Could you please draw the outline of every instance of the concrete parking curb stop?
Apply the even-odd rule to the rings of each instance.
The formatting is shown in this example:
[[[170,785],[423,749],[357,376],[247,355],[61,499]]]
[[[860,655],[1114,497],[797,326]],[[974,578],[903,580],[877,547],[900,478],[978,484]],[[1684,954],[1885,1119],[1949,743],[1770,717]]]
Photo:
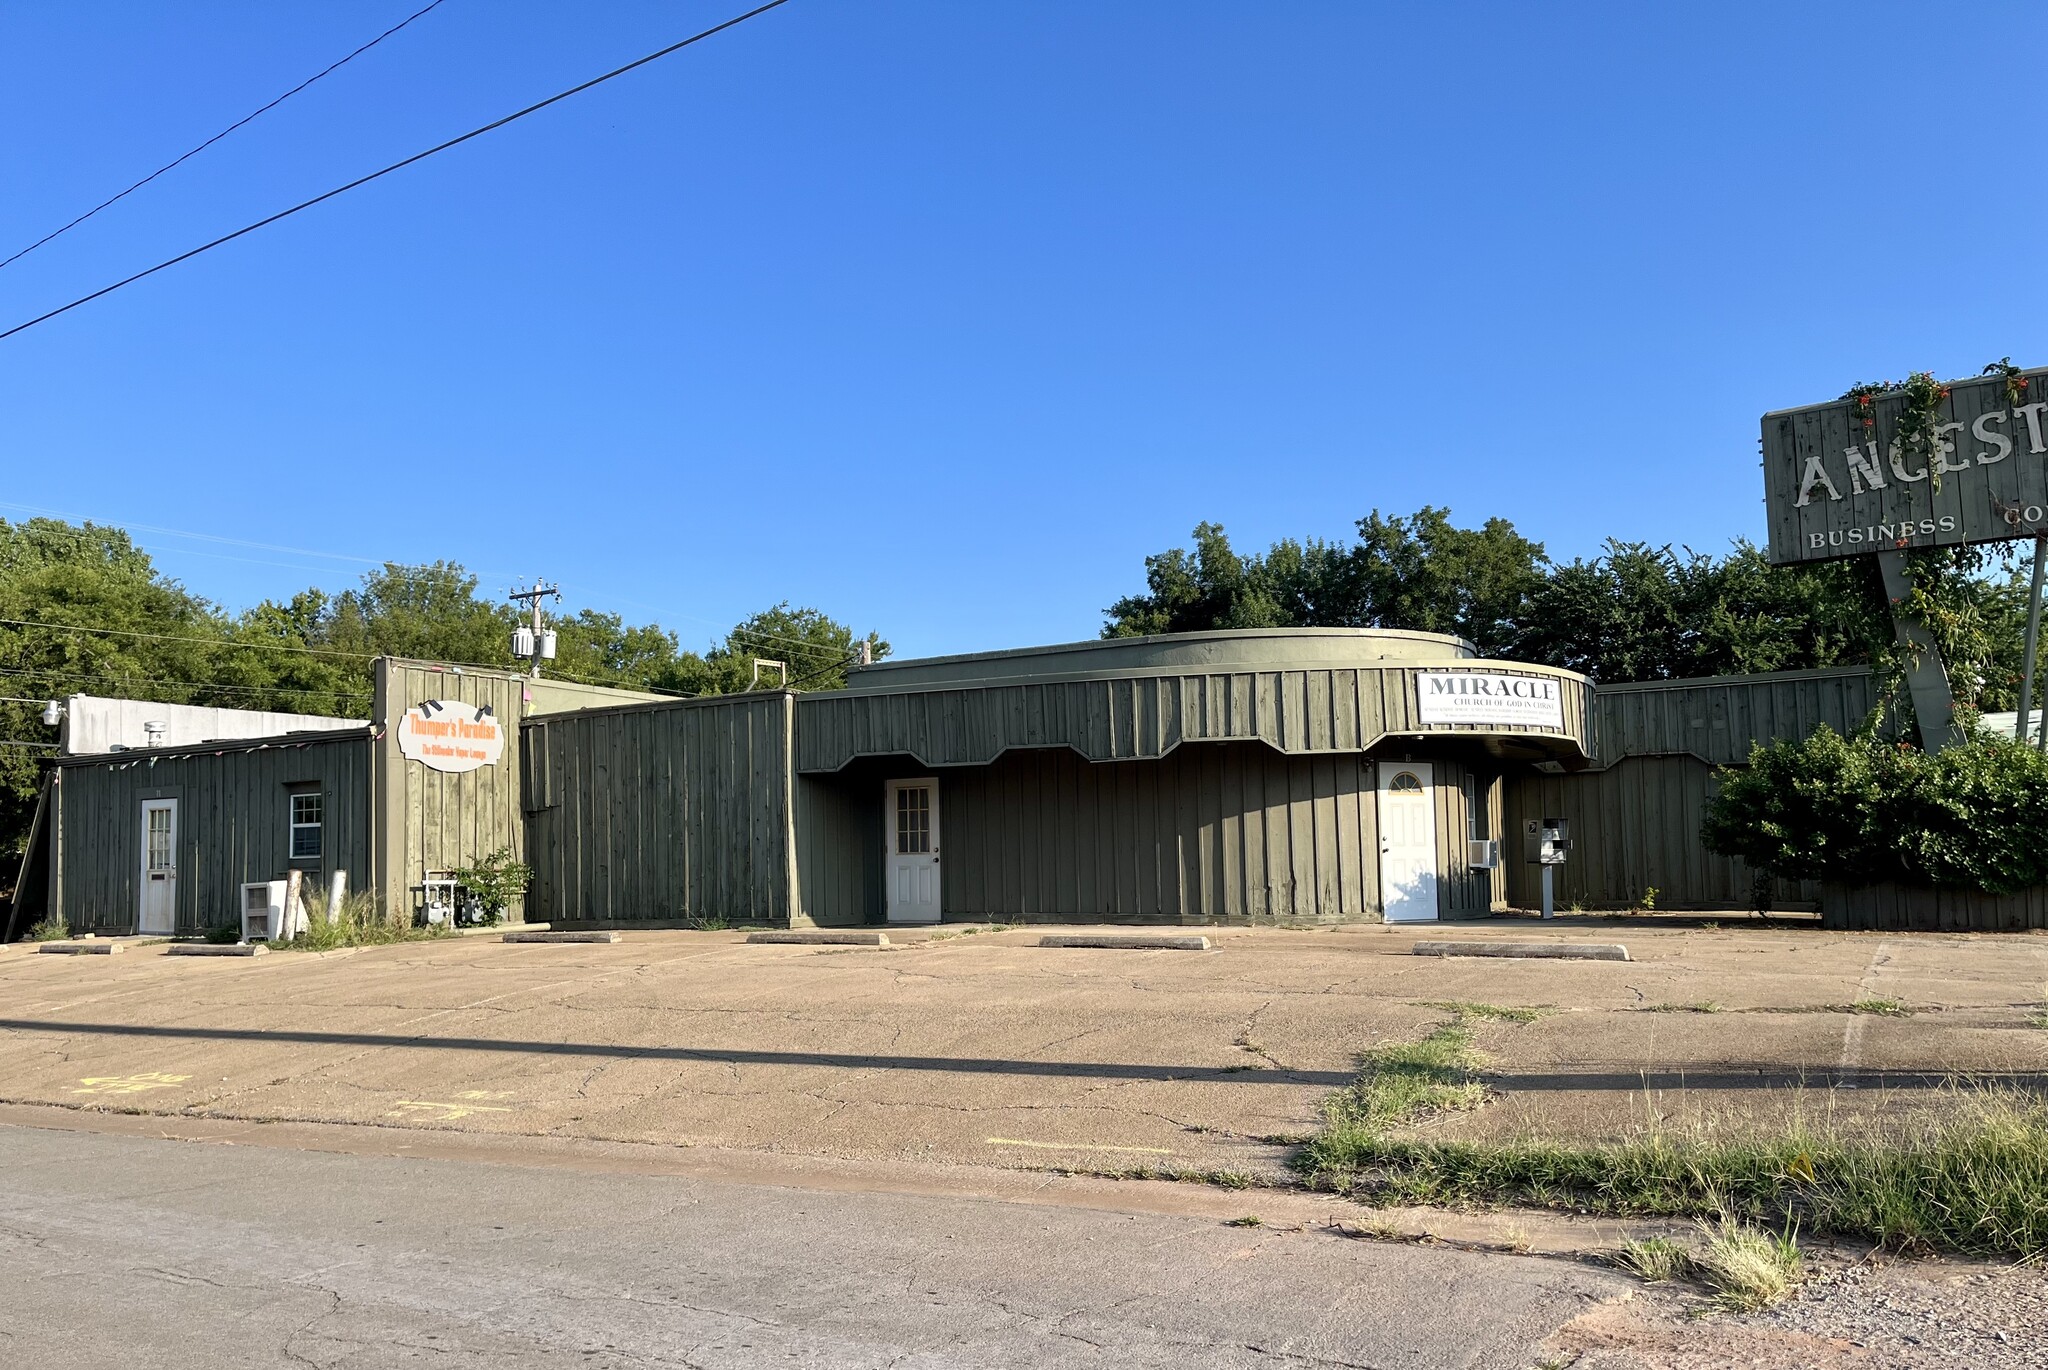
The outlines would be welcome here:
[[[165,954],[173,956],[225,957],[250,957],[269,954],[270,948],[260,943],[172,943],[165,948]]]
[[[1209,950],[1211,945],[1207,936],[1126,934],[1062,934],[1042,937],[1038,943],[1040,947],[1059,948]]]
[[[884,932],[797,931],[767,931],[750,933],[746,939],[747,943],[813,945],[844,945],[882,947],[891,947],[889,935]]]
[[[124,943],[113,941],[52,941],[40,944],[39,951],[46,954],[66,954],[93,955],[118,953],[127,950]]]
[[[1627,962],[1632,959],[1624,945],[1559,942],[1464,942],[1420,941],[1413,945],[1412,954],[1422,956],[1450,956],[1610,960]]]
[[[579,943],[583,944],[602,943],[607,944],[621,942],[622,935],[614,930],[588,931],[554,931],[528,930],[503,933],[502,941],[506,943]]]

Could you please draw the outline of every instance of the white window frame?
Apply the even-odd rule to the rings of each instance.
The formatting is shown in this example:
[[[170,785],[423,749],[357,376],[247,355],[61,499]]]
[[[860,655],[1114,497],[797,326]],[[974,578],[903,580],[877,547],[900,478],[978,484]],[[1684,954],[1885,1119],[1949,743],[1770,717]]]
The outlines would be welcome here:
[[[323,860],[324,856],[324,791],[317,789],[298,789],[288,792],[288,860],[292,862]],[[312,822],[304,822],[299,817],[299,800],[311,798],[318,806],[319,818]],[[312,831],[315,849],[309,853],[299,851],[299,840],[301,831]]]

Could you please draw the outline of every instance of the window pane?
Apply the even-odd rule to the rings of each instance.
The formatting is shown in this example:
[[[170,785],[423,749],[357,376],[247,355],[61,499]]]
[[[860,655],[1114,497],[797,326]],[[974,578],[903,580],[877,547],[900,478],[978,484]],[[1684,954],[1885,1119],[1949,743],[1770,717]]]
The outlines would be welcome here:
[[[322,854],[322,824],[323,797],[320,791],[293,793],[289,801],[289,851],[291,860],[317,858]]]

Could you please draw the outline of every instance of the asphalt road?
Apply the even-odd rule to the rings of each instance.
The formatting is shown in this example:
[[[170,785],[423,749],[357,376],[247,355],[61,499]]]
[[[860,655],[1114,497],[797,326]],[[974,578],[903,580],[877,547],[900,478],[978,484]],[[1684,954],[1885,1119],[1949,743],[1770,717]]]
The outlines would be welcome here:
[[[1595,1304],[1628,1291],[1620,1278],[1564,1262],[1350,1240],[1320,1232],[1229,1226],[1213,1218],[1038,1206],[964,1197],[821,1191],[773,1185],[456,1160],[413,1160],[0,1126],[0,1363],[39,1367],[568,1367],[1176,1367],[1532,1367],[1538,1342]]]

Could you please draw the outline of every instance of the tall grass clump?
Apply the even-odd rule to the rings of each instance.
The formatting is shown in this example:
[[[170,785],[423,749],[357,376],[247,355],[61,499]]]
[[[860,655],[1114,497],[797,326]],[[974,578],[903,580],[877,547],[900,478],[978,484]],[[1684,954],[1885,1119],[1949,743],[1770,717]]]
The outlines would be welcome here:
[[[1756,1312],[1781,1300],[1795,1288],[1803,1271],[1803,1262],[1792,1231],[1777,1236],[1724,1216],[1716,1227],[1702,1224],[1704,1243],[1689,1256],[1689,1265],[1698,1273],[1723,1308],[1733,1312]]]
[[[307,889],[303,897],[307,915],[307,928],[293,939],[270,942],[271,947],[282,950],[320,951],[427,939],[448,935],[445,929],[437,927],[418,928],[402,915],[390,919],[379,913],[375,896],[367,891],[347,894],[337,907],[331,907],[326,890]]]
[[[1782,1133],[1727,1137],[1657,1131],[1605,1144],[1531,1138],[1493,1142],[1428,1141],[1394,1137],[1366,1111],[1331,1109],[1330,1126],[1294,1162],[1314,1186],[1378,1202],[1453,1205],[1517,1204],[1638,1217],[1704,1217],[1867,1240],[1895,1250],[2033,1258],[2048,1256],[2048,1103],[2030,1094],[1957,1086],[1945,1096],[1934,1119],[1873,1135],[1795,1126]]]
[[[27,941],[37,942],[67,940],[73,935],[63,913],[56,913],[39,921],[30,927],[25,935]]]

